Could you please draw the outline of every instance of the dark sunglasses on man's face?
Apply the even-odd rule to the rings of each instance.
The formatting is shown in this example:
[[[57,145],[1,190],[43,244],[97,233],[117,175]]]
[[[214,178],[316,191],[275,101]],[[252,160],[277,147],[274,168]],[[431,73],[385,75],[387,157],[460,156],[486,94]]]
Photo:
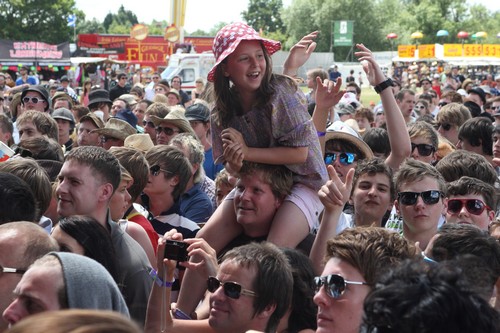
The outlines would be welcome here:
[[[234,299],[239,299],[240,295],[245,295],[255,297],[258,295],[253,291],[242,288],[242,286],[235,282],[223,282],[219,281],[216,277],[209,277],[207,280],[207,288],[209,292],[213,293],[222,285],[224,293],[227,297]]]
[[[159,172],[164,172],[168,174],[171,172],[165,169],[162,169],[160,165],[152,165],[149,170],[152,175],[156,177],[157,176],[161,173]]]
[[[320,290],[322,286],[325,286],[325,290],[328,296],[332,297],[332,298],[336,299],[340,298],[345,291],[347,284],[356,285],[368,285],[368,283],[364,282],[349,281],[344,279],[342,276],[335,274],[325,276],[317,277],[314,278],[314,282],[316,293]]]
[[[478,199],[450,199],[448,202],[447,212],[451,214],[457,214],[461,211],[464,206],[469,213],[475,215],[481,215],[485,209],[490,210],[492,209],[482,201]]]
[[[326,153],[325,156],[324,161],[325,159],[325,164],[331,164],[335,162],[338,156],[339,162],[343,165],[348,165],[352,164],[355,160],[356,155],[352,153],[348,153],[344,152],[345,153]]]
[[[154,128],[155,126],[153,122],[151,121],[149,121],[143,120],[143,126],[146,127]]]
[[[413,152],[416,147],[420,156],[428,156],[432,154],[435,150],[433,146],[428,144],[417,144],[411,143],[411,151]]]
[[[162,132],[169,136],[173,135],[175,133],[179,133],[179,131],[168,127],[156,127],[155,130],[157,134],[160,134]]]
[[[424,203],[428,205],[433,205],[439,202],[439,200],[443,195],[442,191],[434,190],[419,192],[399,192],[397,196],[400,204],[407,205],[415,205],[419,196],[421,196]]]

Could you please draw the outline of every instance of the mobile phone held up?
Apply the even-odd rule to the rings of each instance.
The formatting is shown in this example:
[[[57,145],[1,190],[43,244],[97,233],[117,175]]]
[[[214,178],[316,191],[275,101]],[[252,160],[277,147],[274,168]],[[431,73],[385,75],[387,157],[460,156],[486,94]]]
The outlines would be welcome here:
[[[166,243],[164,253],[164,258],[175,260],[179,262],[186,261],[188,261],[188,255],[187,253],[188,243],[183,242],[181,241],[167,240]]]

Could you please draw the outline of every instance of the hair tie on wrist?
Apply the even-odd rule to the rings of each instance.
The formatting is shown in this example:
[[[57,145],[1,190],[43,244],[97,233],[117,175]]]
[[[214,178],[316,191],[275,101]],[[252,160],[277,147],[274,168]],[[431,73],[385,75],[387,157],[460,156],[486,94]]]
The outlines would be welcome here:
[[[326,132],[318,131],[317,132],[318,137],[322,137],[326,135]]]

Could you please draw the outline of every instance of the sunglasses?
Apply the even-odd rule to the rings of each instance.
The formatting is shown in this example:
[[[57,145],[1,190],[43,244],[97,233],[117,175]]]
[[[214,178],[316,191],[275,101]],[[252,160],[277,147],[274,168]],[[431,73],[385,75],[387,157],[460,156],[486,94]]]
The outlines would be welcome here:
[[[155,130],[157,134],[164,133],[168,136],[170,136],[174,134],[175,133],[180,133],[180,131],[179,130],[175,130],[171,128],[167,127],[156,127]]]
[[[437,104],[439,105],[437,106],[442,107],[448,104],[447,102],[441,102]]]
[[[165,91],[165,89],[161,87],[157,87],[159,88],[155,88],[154,91],[157,92]]]
[[[155,76],[153,77],[151,78],[153,79],[159,79],[159,77]]]
[[[438,128],[441,127],[444,131],[448,131],[450,130],[452,125],[448,123],[439,123],[437,124]]]
[[[500,110],[500,105],[498,106],[491,106],[491,109],[494,110]]]
[[[485,209],[490,210],[492,209],[482,201],[478,199],[450,199],[448,202],[448,206],[447,211],[451,214],[457,214],[461,211],[464,206],[469,213],[475,215],[480,215]]]
[[[8,273],[23,274],[27,271],[26,270],[13,268],[4,267],[0,265],[0,275],[4,273]]]
[[[155,126],[153,122],[149,121],[143,120],[143,126],[146,127],[154,128]]]
[[[332,297],[332,298],[336,299],[340,298],[345,291],[347,285],[351,284],[352,285],[369,285],[365,282],[358,282],[345,280],[342,276],[335,274],[330,274],[330,275],[318,277],[314,277],[314,282],[316,293],[320,290],[322,286],[325,286],[325,290],[328,296]]]
[[[105,143],[111,140],[120,140],[120,139],[109,137],[103,136],[102,135],[100,139],[101,143]]]
[[[424,203],[429,205],[433,205],[437,203],[440,198],[444,196],[442,192],[437,190],[429,190],[431,191],[417,192],[399,192],[397,196],[398,196],[398,200],[401,204],[406,205],[412,205],[416,204],[418,197],[421,196]]]
[[[325,164],[330,164],[334,163],[337,159],[337,155],[339,159],[339,162],[343,165],[348,165],[352,164],[355,160],[356,154],[351,153],[347,153],[343,152],[345,153],[326,153],[325,156],[324,161],[325,159]]]
[[[152,176],[157,176],[161,173],[159,172],[164,172],[168,174],[171,172],[169,171],[161,168],[160,165],[152,165],[149,170]]]
[[[426,144],[417,144],[411,143],[411,151],[413,152],[416,147],[420,156],[428,156],[432,154],[435,150],[435,149],[432,145]]]
[[[35,104],[38,104],[40,102],[45,102],[44,100],[36,97],[29,97],[27,96],[22,99],[23,103],[29,103],[30,101]]]
[[[33,155],[33,154],[30,150],[17,146],[14,151],[16,155],[23,157],[32,157]]]
[[[415,109],[425,109],[425,106],[421,105],[418,105],[413,108]]]
[[[213,293],[222,285],[224,293],[227,297],[234,299],[239,299],[240,295],[245,295],[255,297],[258,295],[253,291],[242,288],[242,286],[235,282],[221,282],[215,277],[212,276],[207,279],[207,288],[209,292]]]

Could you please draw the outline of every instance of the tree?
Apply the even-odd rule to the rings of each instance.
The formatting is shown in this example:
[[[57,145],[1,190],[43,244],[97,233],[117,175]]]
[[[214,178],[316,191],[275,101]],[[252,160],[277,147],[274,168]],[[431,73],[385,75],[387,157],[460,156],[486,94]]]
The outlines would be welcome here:
[[[94,17],[91,21],[83,20],[79,20],[77,19],[76,31],[79,33],[84,34],[101,33],[105,33],[105,29],[102,23],[97,21]]]
[[[12,0],[8,1],[2,0],[0,4],[0,38],[12,40],[25,41],[41,41],[52,44],[56,44],[68,41],[72,39],[73,29],[67,26],[67,17],[75,12],[75,0],[38,0],[34,1],[22,0]]]
[[[251,26],[258,31],[262,29],[263,33],[273,33],[277,32],[284,33],[284,25],[280,14],[283,8],[282,0],[249,0],[248,10],[242,12],[242,16],[248,23]]]
[[[124,6],[122,4],[116,14],[110,13],[107,14],[103,22],[103,25],[107,33],[119,33],[119,31],[126,31],[128,28],[127,35],[130,31],[130,28],[134,25],[139,23],[136,16],[133,12],[129,10],[125,10]]]

